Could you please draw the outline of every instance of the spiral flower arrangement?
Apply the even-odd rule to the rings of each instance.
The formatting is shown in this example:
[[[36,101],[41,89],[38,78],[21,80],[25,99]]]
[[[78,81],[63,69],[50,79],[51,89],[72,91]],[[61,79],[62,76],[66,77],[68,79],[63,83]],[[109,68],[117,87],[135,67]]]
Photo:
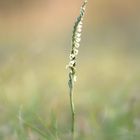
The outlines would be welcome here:
[[[76,57],[78,54],[78,49],[80,46],[81,37],[83,24],[83,18],[85,13],[86,3],[87,5],[87,0],[85,0],[81,8],[79,17],[77,19],[75,23],[73,28],[72,41],[72,49],[69,57],[70,61],[68,65],[66,67],[70,69],[70,73],[69,75],[76,83],[76,76],[75,74],[76,70],[75,72],[76,68]]]

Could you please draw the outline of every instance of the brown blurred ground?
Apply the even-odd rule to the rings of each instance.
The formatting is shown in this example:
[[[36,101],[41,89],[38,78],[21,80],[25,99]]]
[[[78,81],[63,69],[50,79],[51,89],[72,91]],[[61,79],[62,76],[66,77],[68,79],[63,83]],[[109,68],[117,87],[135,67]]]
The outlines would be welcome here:
[[[59,30],[60,32],[59,28],[63,29],[65,29],[61,27],[66,27],[73,24],[72,23],[73,19],[78,15],[79,9],[81,2],[80,0],[75,1],[75,0],[68,1],[64,0],[45,0],[37,1],[39,0],[33,1],[16,1],[16,0],[11,2],[7,0],[5,1],[1,1],[0,4],[0,11],[1,29],[13,32],[25,30],[28,32],[28,30],[32,30],[38,31],[46,29],[47,30],[51,29],[52,30]],[[138,0],[120,0],[116,1],[112,0],[108,0],[104,1],[100,0],[96,0],[94,1],[89,1],[88,10],[88,18],[87,22],[94,25],[96,22],[96,26],[102,25],[107,23],[105,22],[109,22],[113,24],[129,24],[127,23],[135,20],[139,21],[140,3]]]

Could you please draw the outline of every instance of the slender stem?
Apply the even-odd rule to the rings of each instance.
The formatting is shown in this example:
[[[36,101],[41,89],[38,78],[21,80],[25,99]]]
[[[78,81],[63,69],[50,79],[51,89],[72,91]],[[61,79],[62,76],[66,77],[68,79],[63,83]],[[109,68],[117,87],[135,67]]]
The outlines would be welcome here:
[[[73,89],[71,89],[70,92],[71,92],[70,95],[70,103],[71,107],[72,119],[72,126],[71,127],[72,139],[74,139],[74,135],[75,127],[75,111],[73,97]]]
[[[71,134],[72,140],[74,140],[75,130],[75,110],[73,96],[73,92],[74,82],[72,77],[73,77],[70,73],[69,85],[70,91],[70,95],[69,93],[70,97],[70,101],[71,113],[72,120],[71,121]]]

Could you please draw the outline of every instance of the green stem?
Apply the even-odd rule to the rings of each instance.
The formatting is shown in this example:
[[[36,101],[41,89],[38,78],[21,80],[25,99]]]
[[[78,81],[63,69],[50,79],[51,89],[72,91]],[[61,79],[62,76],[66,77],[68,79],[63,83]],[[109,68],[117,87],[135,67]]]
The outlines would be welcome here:
[[[70,95],[69,93],[70,97],[70,101],[71,113],[72,120],[71,121],[71,134],[72,140],[74,140],[74,137],[75,133],[74,135],[75,131],[75,110],[73,96],[73,88],[74,82],[72,77],[70,76],[69,84],[70,86],[69,85],[70,91]]]
[[[73,90],[71,88],[70,92],[71,90],[70,99],[71,110],[72,118],[72,126],[71,127],[72,139],[74,139],[74,135],[75,127],[75,111],[73,97]]]

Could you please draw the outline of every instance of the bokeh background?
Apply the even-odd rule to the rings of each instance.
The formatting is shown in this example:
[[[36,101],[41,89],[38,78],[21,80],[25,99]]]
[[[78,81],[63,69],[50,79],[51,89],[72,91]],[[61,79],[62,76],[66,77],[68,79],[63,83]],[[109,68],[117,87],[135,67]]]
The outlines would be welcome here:
[[[69,61],[69,54],[71,47],[71,42],[72,28],[76,18],[79,14],[79,10],[82,3],[82,0],[17,0],[1,0],[0,3],[0,140],[47,140],[69,139],[71,117],[70,110],[68,88],[67,84],[68,78],[68,71],[65,67]],[[89,0],[84,21],[84,26],[81,45],[77,61],[77,81],[75,87],[75,93],[74,97],[76,110],[76,140],[136,140],[140,139],[140,84],[140,0]]]

